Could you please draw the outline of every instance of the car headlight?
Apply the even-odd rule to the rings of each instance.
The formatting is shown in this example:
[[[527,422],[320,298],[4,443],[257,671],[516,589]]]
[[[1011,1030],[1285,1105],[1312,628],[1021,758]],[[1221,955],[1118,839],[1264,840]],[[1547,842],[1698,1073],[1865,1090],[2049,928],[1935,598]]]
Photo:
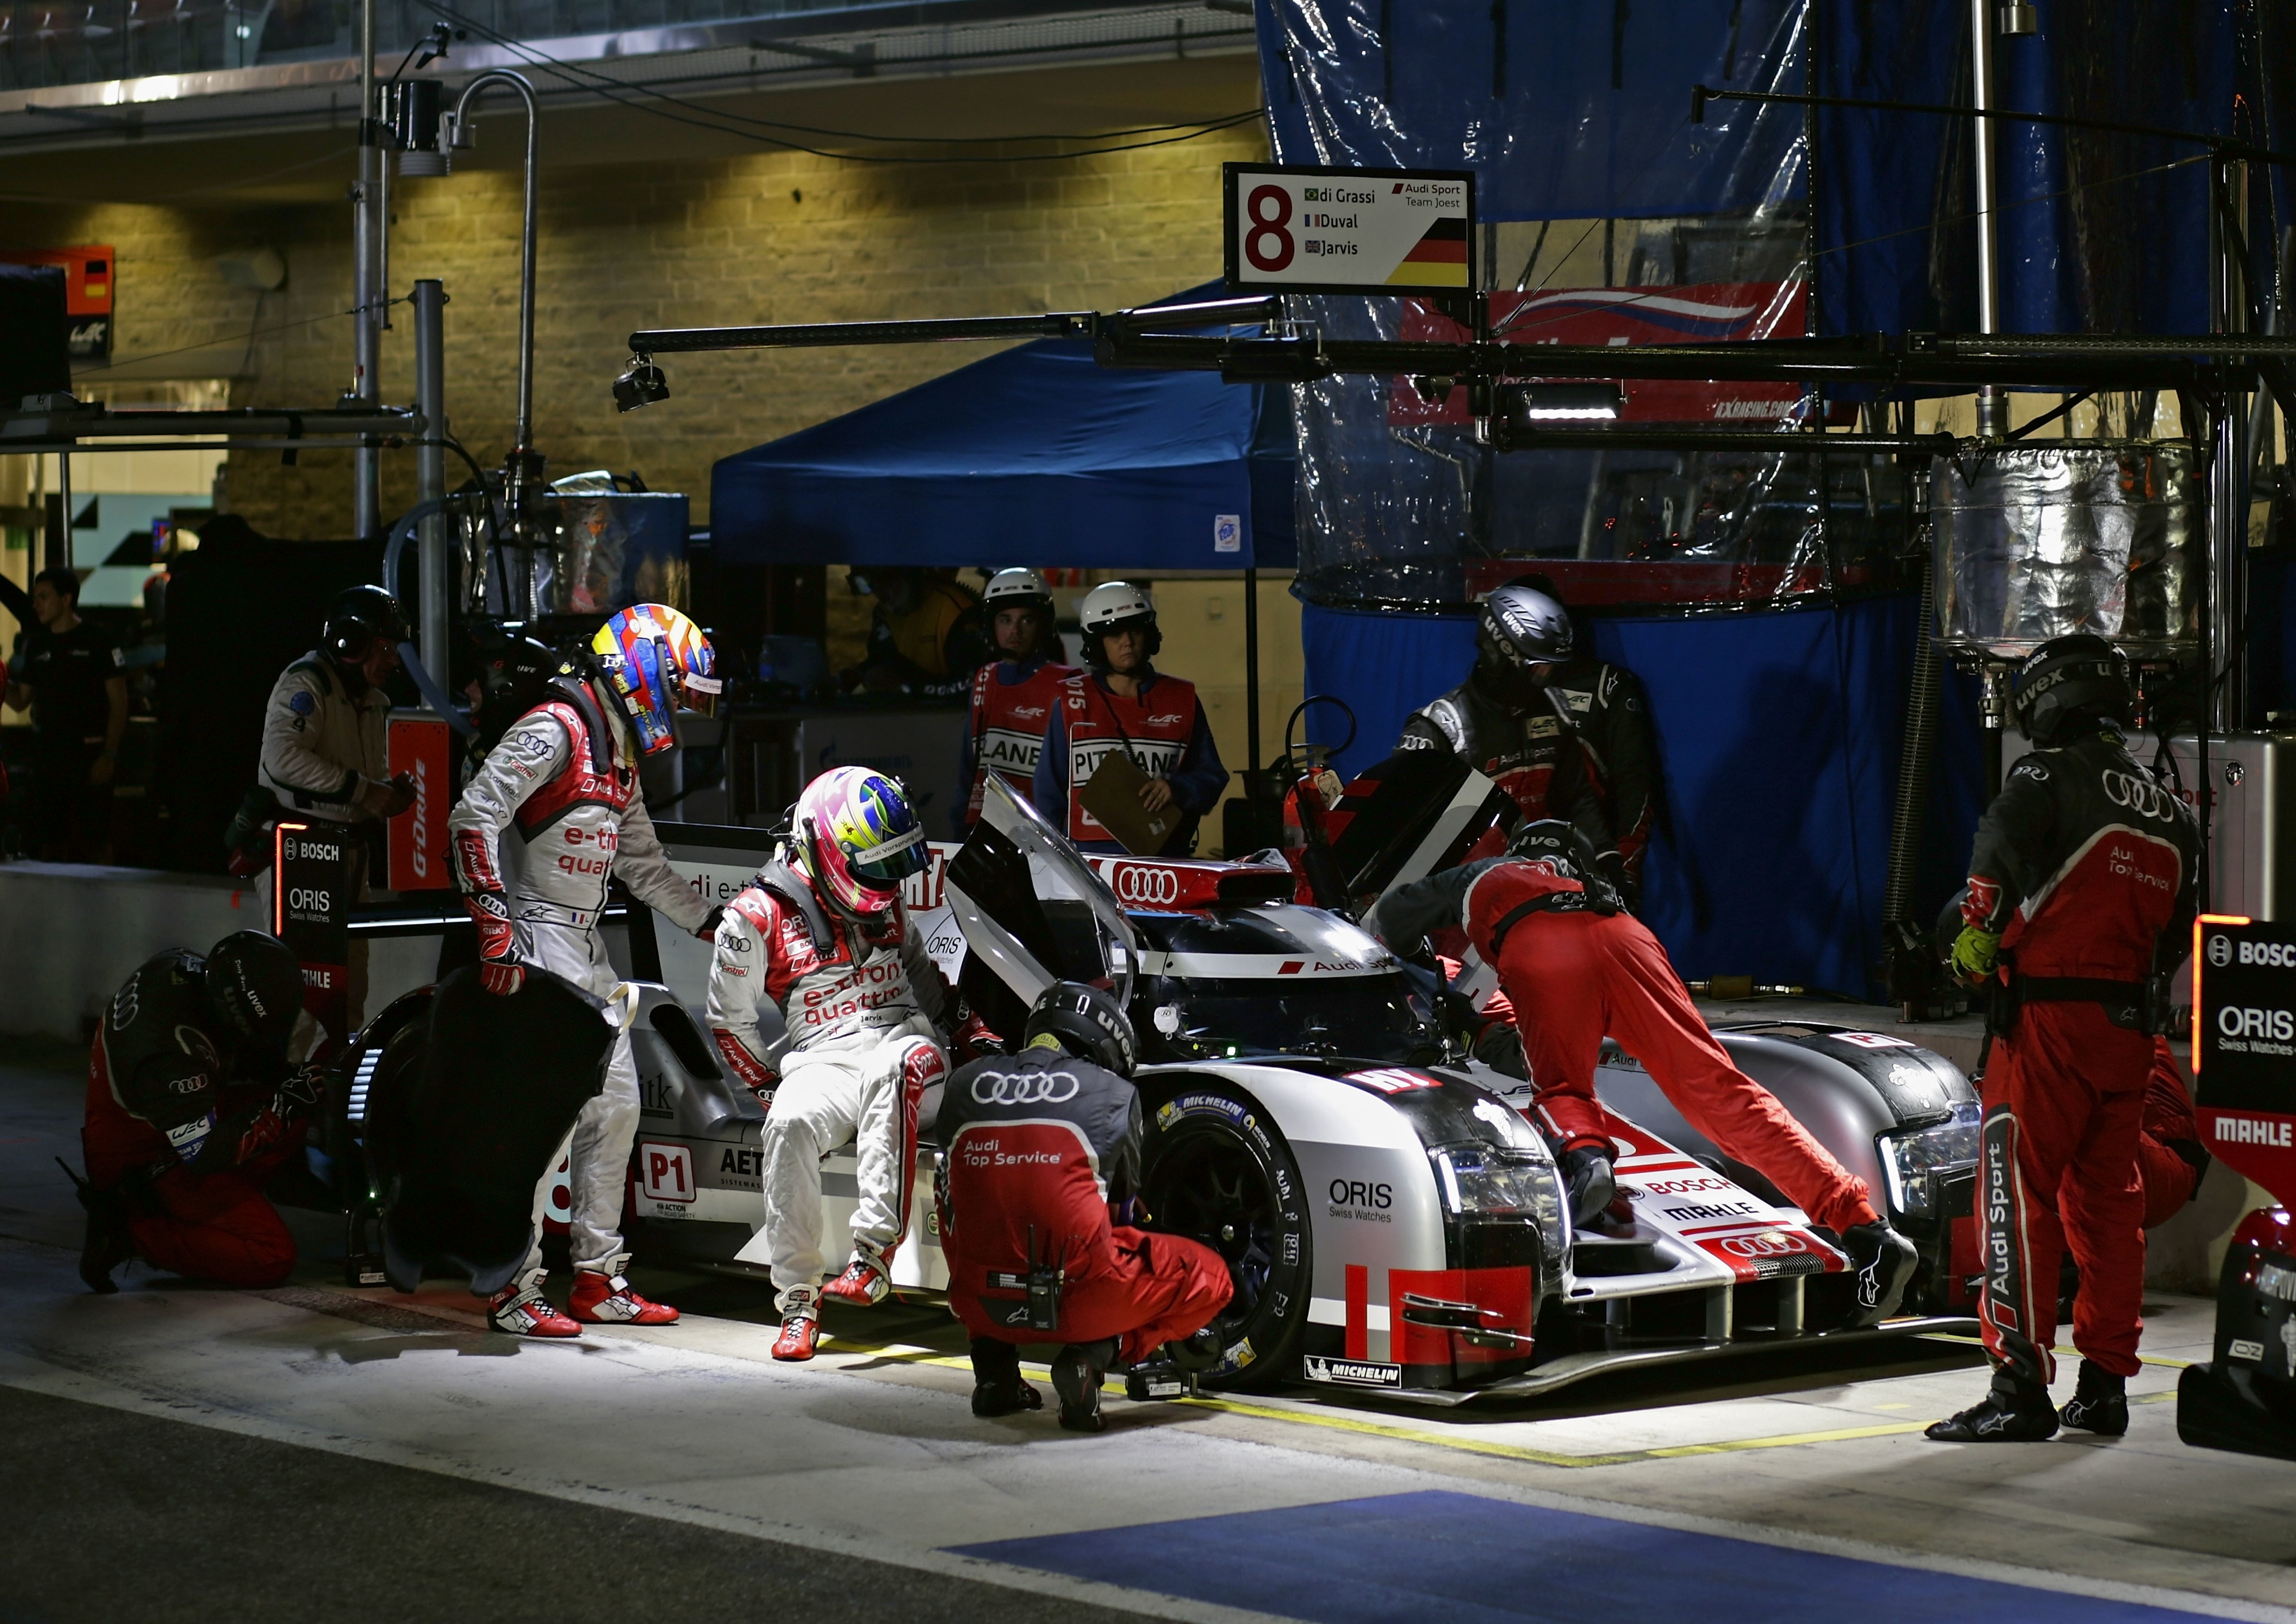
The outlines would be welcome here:
[[[1544,1234],[1559,1234],[1562,1196],[1553,1163],[1536,1154],[1480,1143],[1444,1147],[1430,1152],[1447,1206],[1453,1213],[1488,1216],[1521,1215],[1534,1220]]]
[[[1968,1172],[1979,1160],[1981,1107],[1972,1101],[1957,1103],[1948,1121],[1881,1137],[1878,1142],[1891,1207],[1906,1217],[1929,1218],[1939,1212],[1943,1183],[1952,1176]]]

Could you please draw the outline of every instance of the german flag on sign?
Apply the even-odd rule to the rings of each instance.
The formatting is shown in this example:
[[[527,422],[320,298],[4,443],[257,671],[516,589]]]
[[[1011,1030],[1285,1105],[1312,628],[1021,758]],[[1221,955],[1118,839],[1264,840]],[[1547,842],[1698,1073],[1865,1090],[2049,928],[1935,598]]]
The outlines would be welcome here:
[[[1387,280],[1390,285],[1468,287],[1468,228],[1465,219],[1456,216],[1436,219]]]

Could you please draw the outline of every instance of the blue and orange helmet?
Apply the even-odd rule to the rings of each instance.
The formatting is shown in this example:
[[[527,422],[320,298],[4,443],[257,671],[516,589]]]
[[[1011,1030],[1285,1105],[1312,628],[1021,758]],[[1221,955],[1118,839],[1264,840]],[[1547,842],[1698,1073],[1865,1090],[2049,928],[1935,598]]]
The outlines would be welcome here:
[[[661,603],[639,603],[617,612],[593,636],[590,652],[606,685],[616,694],[637,734],[641,753],[653,754],[675,745],[674,716],[681,709],[713,715],[723,686],[714,671],[714,652],[701,630],[684,613]]]

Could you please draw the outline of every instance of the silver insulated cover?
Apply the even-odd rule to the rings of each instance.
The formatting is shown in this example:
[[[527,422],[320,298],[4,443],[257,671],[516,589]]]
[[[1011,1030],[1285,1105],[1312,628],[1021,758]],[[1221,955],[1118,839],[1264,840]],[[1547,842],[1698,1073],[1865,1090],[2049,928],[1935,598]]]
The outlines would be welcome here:
[[[1931,497],[1940,644],[1950,652],[2017,660],[2051,638],[2079,631],[2105,636],[2136,659],[2169,657],[2197,644],[2196,576],[2202,530],[2202,493],[2188,444],[2053,440],[2043,444],[1982,448],[1932,463]]]

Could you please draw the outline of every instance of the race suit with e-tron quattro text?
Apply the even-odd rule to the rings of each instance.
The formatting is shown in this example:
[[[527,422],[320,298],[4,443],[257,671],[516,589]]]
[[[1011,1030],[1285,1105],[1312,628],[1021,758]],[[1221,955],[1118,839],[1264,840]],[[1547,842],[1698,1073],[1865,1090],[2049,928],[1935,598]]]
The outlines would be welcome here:
[[[2069,1244],[2083,1282],[2075,1306],[2073,1341],[2081,1356],[2113,1375],[2137,1373],[2147,1194],[2139,1166],[2142,1120],[2155,1052],[2147,980],[2176,963],[2194,913],[2199,839],[2194,818],[2170,788],[2131,759],[2119,733],[2101,730],[2021,759],[1978,826],[1964,922],[1999,934],[1993,1058],[1980,1085],[1983,1105],[1979,1195],[1985,1280],[1980,1308],[1985,1341],[1997,1364],[2044,1385],[2053,1378],[2059,1260]]]
[[[947,1073],[946,1031],[955,1001],[914,923],[898,903],[874,923],[831,916],[800,871],[776,858],[728,906],[717,929],[707,1014],[719,1054],[736,1079],[771,1098],[760,1155],[770,1262],[776,1292],[818,1285],[823,1272],[820,1158],[854,1138],[859,1203],[852,1221],[854,1240],[890,1256],[906,1233],[912,1200],[920,1108],[926,1087]]]
[[[1223,1259],[1201,1242],[1111,1223],[1111,1212],[1130,1203],[1138,1173],[1144,1118],[1136,1088],[1114,1072],[1055,1048],[1036,1046],[1015,1056],[989,1055],[958,1069],[946,1087],[934,1128],[947,1155],[937,1199],[951,1308],[973,1335],[1013,1342],[1089,1342],[1119,1338],[1120,1362],[1137,1363],[1164,1342],[1188,1337],[1225,1308],[1234,1288]],[[1030,1329],[1026,1278],[1032,1262],[1062,1270],[1055,1329]]]
[[[611,997],[620,979],[611,965],[599,926],[611,880],[619,876],[633,896],[691,933],[701,926],[709,911],[697,892],[669,866],[645,808],[628,729],[605,711],[590,685],[560,683],[552,697],[514,723],[473,776],[448,820],[458,886],[500,922],[501,940],[481,943],[481,958],[510,960],[551,972],[602,1001]],[[612,1047],[603,1091],[582,1108],[570,1140],[571,1256],[576,1268],[617,1275],[627,1168],[640,1110],[638,1082],[628,1036],[624,1032]],[[539,1226],[529,1268],[538,1263]]]

